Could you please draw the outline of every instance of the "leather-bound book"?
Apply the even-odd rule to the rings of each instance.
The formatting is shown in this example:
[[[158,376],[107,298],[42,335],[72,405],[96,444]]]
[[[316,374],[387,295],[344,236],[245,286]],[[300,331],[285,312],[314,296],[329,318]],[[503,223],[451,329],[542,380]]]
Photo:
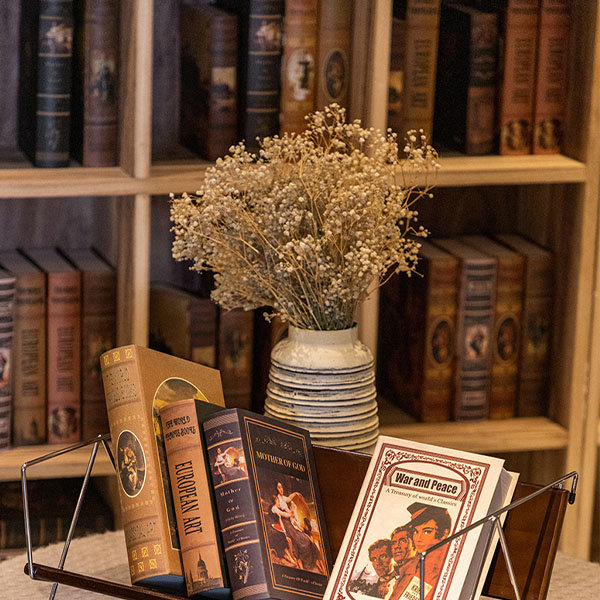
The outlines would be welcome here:
[[[326,526],[309,433],[304,430],[258,414],[238,409],[228,409],[205,418],[203,425],[220,527],[233,597],[260,600],[270,598],[293,600],[322,597],[332,568]]]
[[[63,254],[81,273],[82,294],[81,313],[81,421],[82,437],[84,441],[108,432],[108,421],[100,368],[100,355],[116,345],[116,303],[117,285],[115,269],[90,248],[63,250]]]
[[[284,6],[284,0],[217,0],[217,6],[228,10],[238,15],[238,104],[240,113],[238,136],[244,139],[249,150],[254,151],[259,148],[256,139],[279,134],[282,33]]]
[[[343,107],[348,107],[350,87],[350,76],[352,37],[353,5],[352,0],[321,0],[318,4],[318,25],[316,87],[316,96],[315,109],[321,110],[327,105],[334,102]]]
[[[441,12],[435,102],[435,138],[448,147],[457,149],[468,155],[488,154],[494,152],[495,134],[497,71],[497,14],[478,10],[467,5],[442,2]]]
[[[81,273],[76,269],[54,248],[34,248],[25,250],[26,255],[46,274],[47,304],[47,443],[62,443],[79,441],[81,436],[81,375],[80,371],[81,357]]]
[[[164,438],[164,442],[181,552],[182,564],[188,596],[204,592],[213,597],[219,593],[225,597],[229,587],[228,578],[219,530],[210,471],[202,438],[202,420],[223,408],[217,405],[191,398],[177,401],[162,407],[159,412]]]
[[[245,311],[241,309],[219,310],[217,339],[218,367],[221,373],[223,381],[223,390],[227,406],[231,408],[242,408],[250,410],[252,401],[253,346],[254,334],[254,315],[252,311]]]
[[[27,0],[22,3],[21,24],[21,56],[19,94],[19,145],[36,167],[64,167],[69,165],[71,92],[72,80],[73,0]]]
[[[237,48],[238,44],[237,21],[236,16],[208,5],[193,5],[182,3],[180,7],[180,22],[179,26],[181,51],[180,58],[181,91],[180,102],[180,142],[211,162],[229,153],[229,148],[237,142],[237,121],[238,117],[237,98]]]
[[[14,446],[40,444],[46,442],[46,276],[40,269],[16,250],[0,251],[0,265],[16,277],[16,291],[14,325],[12,442]]]
[[[281,133],[301,133],[306,127],[305,115],[313,111],[315,100],[317,33],[317,0],[286,0],[284,23],[284,40],[282,64],[281,105]]]
[[[533,135],[533,154],[554,154],[560,152],[564,133],[563,127],[568,89],[568,70],[570,31],[570,18],[571,2],[567,0],[541,0],[539,21]]]
[[[14,337],[14,309],[16,281],[14,275],[0,268],[0,449],[9,447],[11,443],[11,418],[13,399],[13,367],[14,357],[13,353]]]
[[[86,167],[105,167],[117,165],[119,156],[119,96],[118,92],[119,72],[119,28],[120,0],[82,0],[75,3],[75,34],[71,139],[72,143],[72,154]]]
[[[182,571],[180,549],[159,411],[163,407],[179,400],[194,398],[224,407],[220,375],[214,369],[136,345],[128,345],[112,349],[101,356],[101,367],[110,428],[112,447],[116,463],[121,512],[131,578],[132,583],[150,584],[185,593],[185,583]]]
[[[150,289],[150,348],[211,367],[217,367],[217,345],[217,307],[209,298],[202,298],[194,294],[167,283],[152,282]]]
[[[498,263],[493,333],[491,340],[492,348],[492,368],[489,413],[490,419],[502,419],[516,416],[518,376],[520,351],[524,262],[523,257],[513,250],[485,236],[475,235],[460,237],[460,240],[497,259]]]
[[[499,241],[522,255],[524,259],[524,275],[521,355],[519,366],[519,387],[517,409],[517,416],[539,416],[547,414],[549,397],[551,343],[554,297],[554,257],[550,251],[517,234],[504,234],[493,236]]]
[[[454,390],[455,350],[458,270],[459,263],[456,257],[426,241],[422,241],[419,253],[418,274],[410,277],[403,273],[395,274],[380,290],[377,374],[378,390],[380,394],[420,421],[447,421],[451,419]]]
[[[402,144],[406,133],[404,129],[404,113],[403,108],[405,100],[405,94],[404,83],[406,75],[406,3],[394,3],[395,10],[392,18],[391,39],[390,60],[388,88],[387,126],[398,134],[399,143]],[[399,8],[403,8],[402,13]]]
[[[435,244],[459,258],[456,352],[455,388],[453,410],[453,419],[458,420],[486,419],[489,414],[489,401],[491,378],[491,349],[492,331],[495,303],[497,260],[455,239],[436,239]]]
[[[441,0],[406,0],[406,9],[405,68],[403,102],[403,124],[399,132],[399,136],[402,140],[406,131],[414,129],[422,129],[429,140],[433,132],[434,101],[438,45],[440,7]]]

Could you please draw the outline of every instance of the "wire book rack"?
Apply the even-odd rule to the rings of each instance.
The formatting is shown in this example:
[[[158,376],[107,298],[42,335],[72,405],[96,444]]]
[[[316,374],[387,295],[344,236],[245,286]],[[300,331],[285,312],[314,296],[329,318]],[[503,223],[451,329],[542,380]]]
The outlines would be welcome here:
[[[53,583],[48,600],[54,600],[59,584],[104,594],[111,597],[127,600],[179,600],[182,596],[160,592],[149,588],[127,585],[96,578],[63,569],[81,510],[99,447],[103,446],[116,471],[115,459],[109,444],[111,434],[105,434],[88,441],[74,444],[24,463],[21,468],[21,477],[27,557],[25,572],[31,579]],[[92,446],[90,455],[74,512],[57,567],[34,563],[27,481],[27,469],[33,466],[87,446]],[[483,557],[487,556],[496,535],[504,557],[514,595],[514,600],[522,600],[506,539],[502,526],[503,519],[507,513],[551,489],[563,489],[566,481],[571,480],[571,486],[568,497],[568,504],[575,503],[578,473],[573,471],[490,514],[442,540],[419,555],[420,584],[419,600],[425,600],[426,593],[425,570],[427,557],[436,550],[480,527],[488,527],[486,543]],[[474,600],[475,591],[484,571],[485,562],[482,558],[480,564],[471,596]]]

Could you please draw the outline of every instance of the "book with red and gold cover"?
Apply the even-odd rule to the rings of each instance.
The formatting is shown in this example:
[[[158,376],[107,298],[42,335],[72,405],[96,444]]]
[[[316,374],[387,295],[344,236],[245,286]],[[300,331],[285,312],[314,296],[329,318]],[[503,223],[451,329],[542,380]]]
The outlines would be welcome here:
[[[491,526],[489,522],[432,550],[433,546],[509,503],[515,488],[518,475],[505,470],[501,459],[384,436],[380,436],[374,451],[329,581],[323,600],[366,600],[370,598],[387,598],[393,600],[411,600],[420,598],[420,554],[426,552],[423,586],[425,600],[467,599],[483,585],[476,578],[480,569],[488,567],[491,558],[485,550]]]
[[[233,597],[254,600],[273,598],[282,600],[321,599],[331,570],[329,544],[309,432],[262,415],[239,409],[227,409],[205,419],[203,424],[215,498]]]
[[[159,411],[164,406],[182,399],[194,398],[225,407],[219,372],[208,367],[136,345],[128,345],[113,349],[103,354],[100,359],[112,444],[118,475],[122,518],[132,583],[148,583],[185,592],[185,586],[181,565],[181,558]]]

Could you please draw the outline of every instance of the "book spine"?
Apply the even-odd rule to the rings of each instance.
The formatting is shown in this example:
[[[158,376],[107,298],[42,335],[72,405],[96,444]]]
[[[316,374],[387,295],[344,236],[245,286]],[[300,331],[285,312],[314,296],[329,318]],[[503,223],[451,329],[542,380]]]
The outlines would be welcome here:
[[[423,421],[429,422],[450,420],[452,409],[452,398],[454,391],[455,350],[453,344],[456,332],[458,261],[438,261],[432,260],[430,264],[427,303],[423,362],[424,366],[421,387],[414,413]],[[413,324],[418,328],[423,322]]]
[[[548,404],[552,318],[554,297],[553,292],[553,262],[551,256],[546,255],[537,258],[529,256],[526,260],[526,277],[523,304],[521,353],[517,410],[517,416],[546,416]]]
[[[118,76],[119,16],[119,2],[115,0],[85,0],[83,23],[83,87],[83,131],[82,164],[87,167],[104,167],[118,165]]]
[[[254,320],[252,312],[238,309],[227,311],[220,311],[219,320],[218,345],[218,364],[222,376],[223,390],[227,407],[251,410],[252,391]]]
[[[0,449],[9,447],[11,443],[11,417],[13,401],[13,369],[14,355],[13,351],[14,337],[14,312],[15,290],[15,279],[10,277],[0,280]]]
[[[466,154],[472,155],[489,154],[494,150],[494,139],[496,107],[497,39],[497,14],[484,12],[473,14],[471,19],[470,30],[470,63],[466,113],[466,131],[464,148]]]
[[[225,555],[234,600],[266,598],[270,597],[266,577],[266,561],[263,555],[259,529],[260,517],[253,486],[248,475],[246,458],[248,454],[247,444],[243,442],[238,413],[234,410],[227,410],[214,417],[206,419],[203,424],[207,450],[211,467],[211,476]],[[235,447],[239,458],[243,458],[242,467],[224,466],[220,458],[228,447]]]
[[[493,350],[489,416],[492,419],[501,419],[514,417],[516,413],[519,354],[521,331],[523,280],[523,262],[522,258],[504,260],[500,258],[498,263],[496,301],[494,323]]]
[[[81,385],[82,440],[86,440],[108,432],[108,420],[100,367],[100,355],[116,346],[116,277],[114,273],[101,274],[84,272],[82,284]]]
[[[538,0],[508,0],[503,25],[504,51],[499,103],[499,124],[500,134],[499,151],[501,155],[516,155],[529,154],[532,149],[532,129],[537,41]]]
[[[564,112],[566,104],[569,36],[570,32],[570,2],[566,0],[541,0],[535,98],[533,149],[533,154],[553,154],[561,152]]]
[[[47,280],[48,291],[47,338],[48,365],[47,370],[47,401],[48,443],[59,443],[79,441],[81,433],[80,359],[81,337],[81,280],[79,271],[68,273],[49,273]]]
[[[46,343],[47,336],[46,323],[46,309],[47,303],[45,275],[41,272],[33,274],[22,274],[17,277],[14,337],[14,394],[13,417],[13,444],[16,446],[45,443],[46,439]]]
[[[216,368],[217,364],[217,309],[215,304],[209,299],[199,299],[192,304],[190,316],[190,340],[191,354],[190,359],[195,362],[211,367]]]
[[[163,484],[157,446],[162,441],[149,424],[144,414],[146,410],[138,357],[135,346],[123,346],[101,355],[101,367],[110,431],[119,482],[118,486],[131,581],[135,584],[149,578],[165,575],[181,575],[181,565],[175,526],[171,532],[164,505]]]
[[[249,0],[247,56],[239,58],[246,64],[245,91],[245,115],[244,136],[248,149],[256,150],[258,146],[255,138],[275,135],[279,133],[280,89],[281,73],[282,29],[284,6],[283,0]]]
[[[317,38],[317,0],[286,0],[284,23],[284,42],[282,63],[281,116],[281,133],[301,133],[306,127],[305,115],[313,111],[315,100],[315,77]]]
[[[390,67],[388,87],[389,87],[387,116],[387,126],[397,133],[401,144],[406,132],[404,129],[403,114],[403,106],[405,95],[406,64],[405,65],[406,49],[405,41],[406,35],[406,18],[393,17],[392,22],[390,59]]]
[[[455,395],[453,415],[455,420],[485,419],[489,412],[489,400],[491,361],[490,341],[495,299],[496,261],[475,261],[463,260],[458,313],[457,358]]]
[[[37,56],[38,60],[37,77],[36,128],[34,164],[38,167],[64,167],[69,165],[70,132],[71,80],[73,29],[73,0],[39,0],[39,22]]]
[[[315,109],[321,110],[327,105],[334,102],[343,107],[348,107],[350,82],[352,19],[352,0],[340,0],[335,2],[319,2],[317,54],[318,52],[318,59],[316,97]]]
[[[212,486],[201,435],[201,427],[196,411],[196,401],[191,399],[164,406],[160,411],[167,460],[181,550],[182,561],[188,595],[225,587],[225,576],[222,568],[216,521],[216,516],[213,512]]]
[[[406,49],[405,54],[406,66],[403,125],[400,132],[402,138],[406,131],[414,129],[423,129],[424,133],[431,139],[433,127],[434,99],[440,12],[441,0],[408,0],[406,22]]]

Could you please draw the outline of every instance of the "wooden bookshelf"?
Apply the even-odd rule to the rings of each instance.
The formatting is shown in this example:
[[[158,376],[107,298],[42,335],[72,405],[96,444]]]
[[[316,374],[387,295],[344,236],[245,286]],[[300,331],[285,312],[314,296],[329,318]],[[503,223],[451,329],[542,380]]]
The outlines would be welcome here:
[[[400,412],[382,403],[382,433],[481,452],[531,453],[531,471],[522,477],[531,481],[537,472],[578,470],[582,475],[576,504],[567,510],[562,546],[567,553],[582,557],[589,555],[593,511],[599,508],[595,493],[596,462],[600,440],[598,409],[600,399],[600,319],[600,238],[598,226],[600,183],[596,165],[600,164],[600,98],[599,1],[573,0],[572,82],[566,130],[570,133],[563,156],[469,157],[441,153],[442,168],[436,180],[440,195],[453,189],[459,206],[461,187],[475,190],[494,221],[496,209],[485,194],[491,187],[506,190],[512,227],[551,248],[557,257],[557,299],[549,418],[516,419],[500,422],[427,424],[410,423]],[[0,242],[1,248],[30,244],[95,243],[118,267],[118,343],[147,344],[149,283],[152,273],[151,258],[153,215],[151,197],[195,190],[206,169],[207,162],[183,160],[152,162],[153,54],[159,56],[173,39],[173,20],[162,17],[177,4],[173,0],[151,3],[134,0],[122,3],[121,94],[121,165],[111,169],[33,169],[24,164],[4,163],[0,170],[0,220],[12,226]],[[356,0],[355,12],[352,98],[350,116],[376,127],[385,128],[392,0]],[[9,450],[0,454],[0,480],[18,479],[21,463],[51,451],[55,447],[35,446]],[[81,476],[90,453],[88,448],[43,467],[40,477]],[[375,350],[377,342],[377,293],[362,308],[359,325],[361,339]],[[64,198],[64,210],[54,210],[32,234],[28,228],[41,218],[40,201],[53,205]],[[109,475],[113,470],[100,449],[95,473]],[[97,205],[88,201],[90,196],[101,197]],[[0,6],[10,6],[14,0],[0,0]],[[177,88],[166,88],[173,97]],[[467,225],[477,227],[475,219]],[[171,254],[167,246],[161,252]]]

